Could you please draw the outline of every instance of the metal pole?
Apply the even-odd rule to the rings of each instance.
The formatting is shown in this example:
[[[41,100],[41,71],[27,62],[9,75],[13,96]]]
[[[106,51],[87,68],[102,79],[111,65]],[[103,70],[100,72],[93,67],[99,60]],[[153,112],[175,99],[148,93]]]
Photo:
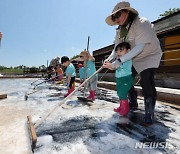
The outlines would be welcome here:
[[[89,46],[90,36],[88,36],[87,48],[87,52],[89,50]]]

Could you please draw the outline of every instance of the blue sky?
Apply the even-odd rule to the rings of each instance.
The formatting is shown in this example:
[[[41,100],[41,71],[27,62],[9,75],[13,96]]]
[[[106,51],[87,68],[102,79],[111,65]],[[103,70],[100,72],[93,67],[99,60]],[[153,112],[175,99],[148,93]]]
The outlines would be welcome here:
[[[44,65],[54,57],[59,56],[69,56],[70,58],[79,53],[87,47],[87,37],[90,36],[90,52],[111,44],[113,43],[115,32],[115,27],[108,26],[105,22],[105,18],[110,14],[115,4],[121,1],[117,0],[0,0],[0,30],[3,34],[0,51],[0,65],[7,66],[16,66],[21,65],[30,66],[37,66]],[[129,0],[131,6],[137,10],[141,16],[148,18],[151,22],[157,20],[160,14],[163,13],[170,8],[176,8],[180,7],[180,0]]]

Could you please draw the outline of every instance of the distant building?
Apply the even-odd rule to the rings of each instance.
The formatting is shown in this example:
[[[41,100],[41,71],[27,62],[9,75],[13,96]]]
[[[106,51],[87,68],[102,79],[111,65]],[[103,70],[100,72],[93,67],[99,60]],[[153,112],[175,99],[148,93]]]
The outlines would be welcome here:
[[[180,11],[178,11],[170,15],[157,20],[153,22],[154,26],[156,32],[161,45],[162,51],[163,51],[163,55],[161,63],[161,69],[166,69],[166,72],[176,72],[180,73]]]

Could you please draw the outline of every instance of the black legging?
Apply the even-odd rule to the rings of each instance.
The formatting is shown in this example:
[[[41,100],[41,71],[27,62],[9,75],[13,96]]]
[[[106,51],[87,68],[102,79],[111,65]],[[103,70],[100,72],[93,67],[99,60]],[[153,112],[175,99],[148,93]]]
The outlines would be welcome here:
[[[145,70],[140,73],[140,76],[141,78],[140,82],[142,89],[143,96],[146,98],[150,97],[155,98],[156,96],[156,91],[154,79],[155,70],[157,69],[154,68],[149,68]],[[134,96],[136,92],[135,93],[134,85],[129,91],[129,95]],[[132,71],[132,72],[133,77],[134,79],[137,74],[136,70],[135,70],[133,66]]]
[[[69,83],[69,88],[72,88],[73,83],[75,82],[75,77],[71,77],[70,84]]]
[[[155,98],[156,96],[156,91],[155,84],[154,80],[155,68],[150,68],[148,69],[147,69],[141,72],[140,74],[141,78],[140,83],[142,88],[143,94],[144,97],[146,98],[150,97]]]

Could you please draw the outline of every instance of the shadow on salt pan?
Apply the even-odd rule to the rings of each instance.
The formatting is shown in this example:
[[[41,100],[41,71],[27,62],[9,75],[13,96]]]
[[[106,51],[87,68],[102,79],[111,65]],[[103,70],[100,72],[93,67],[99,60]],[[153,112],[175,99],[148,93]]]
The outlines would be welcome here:
[[[54,102],[52,101],[62,100],[64,100],[60,97],[56,98],[50,98],[46,101]]]
[[[126,153],[132,153],[133,150],[135,150],[135,153],[139,153],[138,149],[134,148],[136,142],[156,143],[160,142],[164,144],[168,143],[172,145],[173,147],[177,147],[179,142],[175,143],[174,140],[178,140],[178,137],[175,139],[168,135],[171,133],[171,127],[165,126],[166,122],[162,118],[162,114],[167,117],[169,113],[160,112],[156,113],[156,117],[155,124],[149,127],[145,127],[141,125],[142,120],[144,115],[143,111],[138,111],[136,112],[132,112],[126,117],[121,117],[115,114],[110,118],[106,120],[101,119],[100,117],[91,117],[86,115],[84,116],[78,116],[59,123],[57,122],[64,119],[58,119],[54,122],[49,123],[47,122],[42,125],[36,130],[38,137],[38,141],[36,151],[40,153],[44,148],[47,150],[54,150],[57,152],[61,152],[62,148],[77,143],[80,139],[86,147],[88,151],[89,151],[93,154],[100,153],[98,152],[107,153],[119,153],[120,147],[122,147],[120,151],[127,150],[131,150]],[[161,152],[169,153],[173,153],[173,149],[167,148],[158,148],[154,148]],[[126,142],[123,142],[125,138]],[[148,150],[154,150],[153,148]],[[112,152],[113,148],[115,151]],[[47,140],[47,142],[44,141]]]
[[[50,101],[50,102],[59,100],[63,100],[64,99],[64,95],[61,94],[63,93],[57,92],[59,93],[53,93],[46,96],[51,98],[46,99],[48,100],[46,101]]]
[[[7,94],[9,95],[7,96],[18,96],[19,94],[19,92],[12,92]]]
[[[49,124],[47,123],[43,125],[37,129],[37,135],[40,140],[38,138],[37,149],[35,149],[39,151],[41,147],[45,144],[44,141],[46,137],[50,142],[53,140],[55,142],[63,144],[63,143],[70,142],[75,142],[79,139],[81,139],[84,141],[88,140],[89,138],[93,139],[97,139],[99,138],[107,135],[107,133],[98,127],[98,120],[94,117],[82,116],[78,116],[73,118],[58,124],[59,123],[53,124]]]
[[[138,111],[134,112],[130,112],[128,115],[129,116],[117,116],[117,114],[112,115],[112,119],[108,119],[105,123],[109,123],[109,127],[111,130],[121,134],[123,134],[127,136],[140,142],[142,142],[150,145],[153,143],[160,143],[166,146],[166,144],[172,145],[169,147],[178,147],[178,143],[172,142],[169,141],[178,140],[178,136],[175,140],[175,138],[171,138],[170,134],[174,128],[173,128],[166,126],[166,122],[171,122],[173,123],[174,121],[169,112],[161,111],[155,112],[155,117],[154,124],[148,127],[143,126],[142,122],[143,124],[144,111]],[[170,148],[162,148],[157,147],[156,149],[157,149],[162,152],[168,153],[172,153],[174,151]],[[111,122],[114,121],[114,123]]]
[[[66,104],[73,107],[77,107],[80,103],[79,101],[68,101]]]

